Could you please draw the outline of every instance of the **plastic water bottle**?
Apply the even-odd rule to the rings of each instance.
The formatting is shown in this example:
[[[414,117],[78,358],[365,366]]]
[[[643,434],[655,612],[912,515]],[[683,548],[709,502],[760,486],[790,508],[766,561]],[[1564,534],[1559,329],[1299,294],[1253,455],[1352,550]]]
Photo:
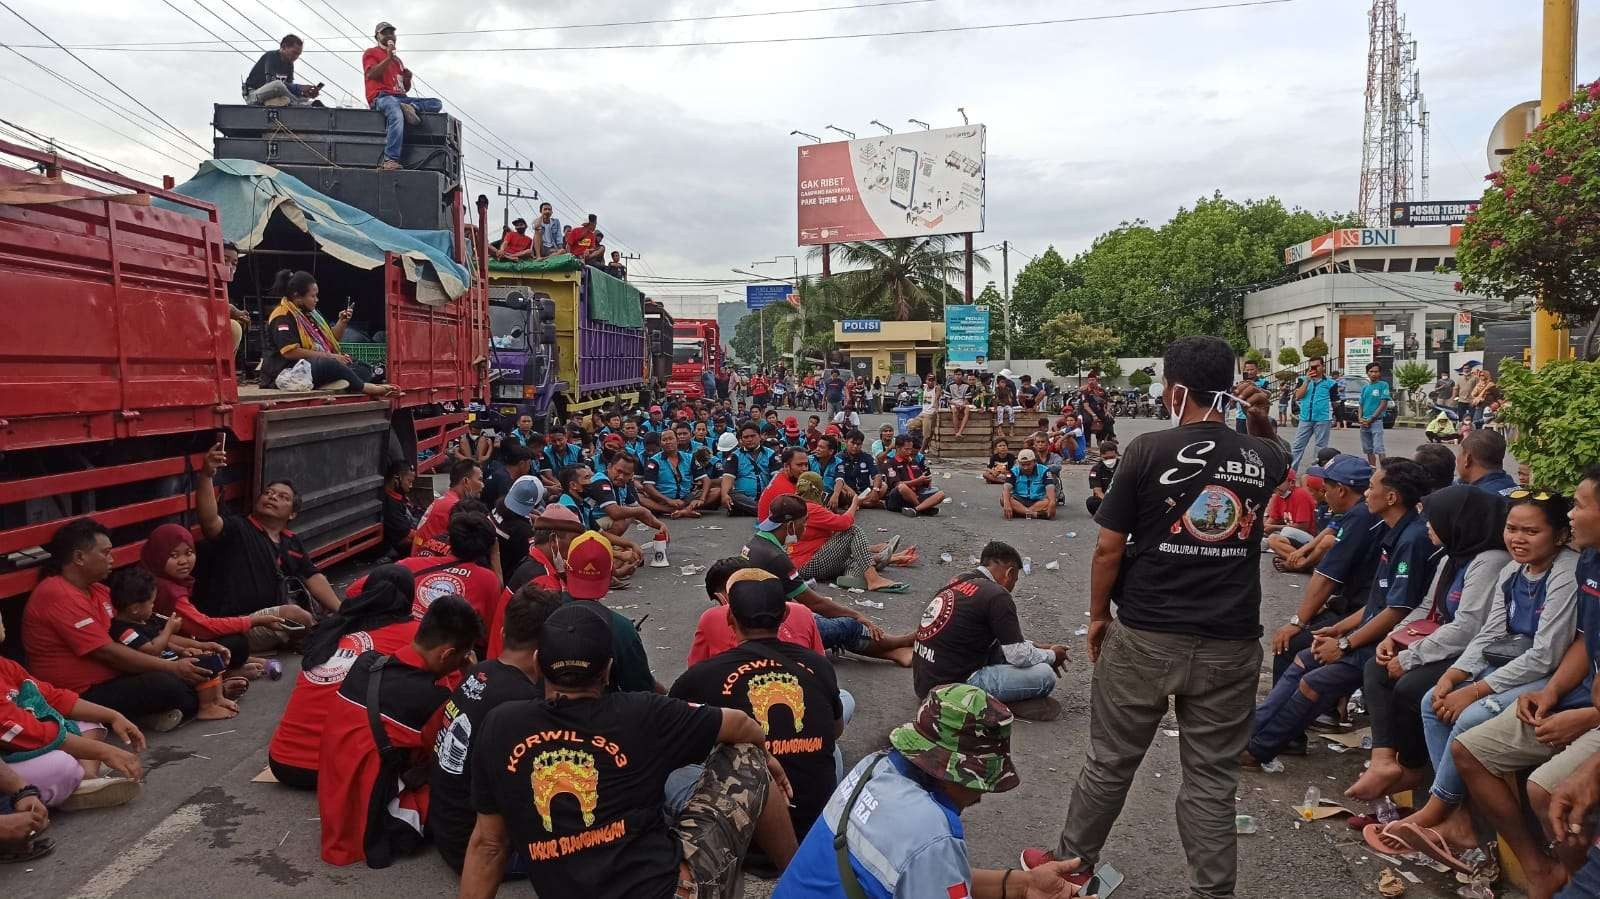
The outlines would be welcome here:
[[[1399,819],[1400,815],[1398,809],[1390,798],[1386,794],[1378,800],[1374,808],[1374,815],[1380,824],[1389,824]]]
[[[1321,804],[1321,796],[1319,788],[1315,786],[1307,787],[1300,813],[1302,818],[1308,821],[1314,820],[1314,814]]]
[[[1254,834],[1258,832],[1257,824],[1254,818],[1249,815],[1240,814],[1236,815],[1235,828],[1236,834]]]
[[[1031,575],[1032,569],[1032,558],[1024,556],[1022,561],[1023,563],[1022,570],[1024,575]]]

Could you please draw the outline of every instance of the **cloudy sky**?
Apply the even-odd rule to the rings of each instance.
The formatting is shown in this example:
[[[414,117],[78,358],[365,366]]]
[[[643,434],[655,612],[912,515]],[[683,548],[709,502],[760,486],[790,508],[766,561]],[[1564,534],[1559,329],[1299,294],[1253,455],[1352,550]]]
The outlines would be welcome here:
[[[597,45],[741,41],[978,26],[1186,7],[1219,0],[596,0],[547,12],[549,4],[336,0],[337,12],[322,0],[131,0],[84,9],[42,0],[3,0],[49,36],[67,45],[214,41],[175,52],[76,50],[78,56],[194,140],[121,119],[28,61],[19,52],[121,107],[133,103],[64,52],[42,49],[0,50],[0,117],[138,171],[185,177],[210,141],[210,103],[232,101],[252,60],[215,42],[201,25],[241,46],[292,31],[312,38],[299,75],[359,95],[358,50],[379,18],[398,25],[403,59],[467,123],[469,167],[492,172],[496,159],[532,158],[542,170],[520,181],[553,201],[566,221],[597,211],[611,243],[643,256],[633,271],[651,277],[723,277],[755,260],[796,253],[794,128],[831,137],[830,123],[866,136],[875,117],[899,131],[914,117],[940,127],[960,124],[958,106],[989,129],[987,229],[979,245],[1009,240],[1026,256],[1052,245],[1070,254],[1125,219],[1166,220],[1176,208],[1217,189],[1234,198],[1276,195],[1289,204],[1333,212],[1356,206],[1367,43],[1367,0],[1298,0],[1274,5],[1026,27],[834,40],[598,50]],[[1505,108],[1538,95],[1540,4],[1531,0],[1399,0],[1419,49],[1423,89],[1433,115],[1432,198],[1466,198],[1480,193],[1487,130]],[[1588,3],[1580,27],[1579,81],[1600,78],[1600,4]],[[0,43],[22,45],[49,41],[0,8]],[[683,18],[695,21],[587,28],[554,26]],[[422,35],[429,32],[511,28],[542,29],[490,34]],[[494,190],[478,178],[473,192]]]

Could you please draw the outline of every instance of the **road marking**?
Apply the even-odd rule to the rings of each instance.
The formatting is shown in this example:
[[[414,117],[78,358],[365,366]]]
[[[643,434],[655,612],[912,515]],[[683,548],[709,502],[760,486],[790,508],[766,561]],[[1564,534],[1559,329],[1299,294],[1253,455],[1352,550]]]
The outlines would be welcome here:
[[[115,860],[94,874],[74,895],[74,899],[111,899],[118,894],[136,877],[155,863],[187,832],[201,823],[203,806],[195,804],[188,804],[180,807],[145,835],[141,840]]]

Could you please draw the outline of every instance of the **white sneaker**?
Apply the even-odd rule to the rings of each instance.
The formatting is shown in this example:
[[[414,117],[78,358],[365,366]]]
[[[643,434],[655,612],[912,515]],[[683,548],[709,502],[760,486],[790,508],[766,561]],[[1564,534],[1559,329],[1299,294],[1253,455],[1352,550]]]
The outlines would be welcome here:
[[[61,808],[67,811],[76,811],[117,806],[125,804],[138,796],[142,788],[138,782],[121,777],[99,777],[83,780],[75,791],[62,803]]]

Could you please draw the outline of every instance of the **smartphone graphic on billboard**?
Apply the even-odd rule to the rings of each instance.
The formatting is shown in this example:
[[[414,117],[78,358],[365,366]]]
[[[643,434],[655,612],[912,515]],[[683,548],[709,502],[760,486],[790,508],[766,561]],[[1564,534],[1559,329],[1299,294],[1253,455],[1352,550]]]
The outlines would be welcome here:
[[[914,193],[918,161],[918,154],[915,150],[899,146],[896,150],[889,194],[890,202],[903,209],[910,207]]]

